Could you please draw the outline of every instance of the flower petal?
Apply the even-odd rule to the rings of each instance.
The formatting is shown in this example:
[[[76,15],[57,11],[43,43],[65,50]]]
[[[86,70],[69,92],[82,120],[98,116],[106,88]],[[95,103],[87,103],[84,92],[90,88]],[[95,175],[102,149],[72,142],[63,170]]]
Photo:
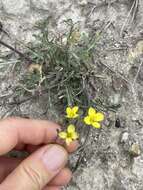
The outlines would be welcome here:
[[[103,121],[104,119],[104,114],[100,112],[97,112],[95,115],[95,120],[99,122],[99,121]]]
[[[66,138],[66,144],[69,145],[73,140],[70,138]]]
[[[88,115],[90,116],[94,116],[96,114],[96,110],[94,108],[90,107],[88,111]]]
[[[101,127],[100,123],[96,122],[93,122],[92,125],[94,128],[101,128]]]
[[[88,117],[87,115],[84,119],[85,124],[90,125],[91,123],[89,115]]]
[[[79,134],[76,132],[75,131],[72,135],[72,139],[75,140],[79,138]]]
[[[75,131],[75,126],[71,124],[71,125],[68,126],[67,131],[69,133],[74,133]]]
[[[71,115],[72,109],[69,107],[67,107],[66,110],[67,116]]]
[[[66,139],[67,137],[67,133],[65,132],[61,132],[58,134],[61,139]]]
[[[78,112],[79,108],[78,106],[74,106],[72,109],[73,113],[76,114]]]

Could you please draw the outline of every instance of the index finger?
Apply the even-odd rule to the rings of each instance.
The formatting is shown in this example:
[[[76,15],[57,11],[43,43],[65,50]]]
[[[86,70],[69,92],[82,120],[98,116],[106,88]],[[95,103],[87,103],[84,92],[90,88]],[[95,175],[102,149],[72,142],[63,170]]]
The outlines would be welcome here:
[[[60,128],[60,126],[50,121],[42,120],[27,119],[19,118],[8,118],[4,120],[1,120],[0,123],[0,155],[2,155],[8,152],[14,148],[17,145],[22,143],[27,144],[36,145],[49,143],[54,142],[57,136],[57,130],[61,129]]]

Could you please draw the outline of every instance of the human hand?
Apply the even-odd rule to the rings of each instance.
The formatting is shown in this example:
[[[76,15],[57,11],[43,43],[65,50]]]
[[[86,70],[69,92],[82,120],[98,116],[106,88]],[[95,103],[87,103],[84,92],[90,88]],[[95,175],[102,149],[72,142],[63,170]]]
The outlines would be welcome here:
[[[56,124],[49,121],[36,120],[16,118],[8,118],[0,121],[0,189],[3,190],[56,190],[60,190],[62,186],[67,184],[70,180],[72,175],[70,170],[65,167],[68,157],[68,152],[72,152],[76,150],[77,146],[76,141],[69,146],[64,149],[64,148],[56,143],[57,131],[61,127]],[[30,156],[23,160],[19,158],[9,158],[3,155],[14,149],[22,151],[24,150],[30,153]],[[56,144],[50,144],[54,142]]]

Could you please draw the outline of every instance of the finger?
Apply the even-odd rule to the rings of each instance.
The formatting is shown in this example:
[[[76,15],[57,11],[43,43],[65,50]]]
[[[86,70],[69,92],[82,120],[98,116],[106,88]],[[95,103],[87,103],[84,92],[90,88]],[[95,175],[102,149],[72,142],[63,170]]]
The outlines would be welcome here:
[[[8,174],[12,172],[22,161],[22,159],[16,158],[1,157],[0,158],[0,184],[8,175]]]
[[[59,172],[57,176],[51,181],[50,181],[49,185],[62,186],[67,185],[70,181],[72,176],[72,172],[69,170],[71,169],[65,168],[60,171],[62,172]]]
[[[73,141],[73,142],[69,144],[71,145],[65,145],[66,150],[70,153],[75,152],[79,146],[79,142],[77,141]]]
[[[61,190],[61,187],[57,186],[48,186],[43,189],[44,190]]]
[[[4,154],[8,152],[13,149],[16,145],[23,143],[26,144],[39,145],[39,144],[52,142],[56,139],[57,135],[57,129],[60,129],[60,126],[52,122],[48,121],[39,120],[35,120],[16,118],[7,118],[9,119],[1,120],[0,123],[0,155]]]
[[[39,190],[44,188],[64,167],[67,162],[67,157],[68,157],[67,153],[65,149],[58,145],[48,145],[43,147],[34,153],[22,162],[21,163],[4,181],[1,185],[0,188],[3,189],[8,189],[23,190],[28,189]]]
[[[17,166],[18,168],[18,166],[23,160],[24,159],[14,158],[4,157],[0,157],[0,184]],[[53,179],[49,184],[55,186],[63,186],[68,184],[71,179],[72,175],[71,171],[67,168],[63,168]]]

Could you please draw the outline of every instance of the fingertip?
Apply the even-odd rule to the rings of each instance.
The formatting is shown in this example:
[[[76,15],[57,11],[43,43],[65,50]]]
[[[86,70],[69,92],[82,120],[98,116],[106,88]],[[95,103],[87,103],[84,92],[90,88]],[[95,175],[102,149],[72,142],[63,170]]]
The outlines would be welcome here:
[[[79,142],[78,141],[74,141],[69,145],[64,145],[67,147],[65,147],[68,152],[71,153],[75,152],[79,146]]]

